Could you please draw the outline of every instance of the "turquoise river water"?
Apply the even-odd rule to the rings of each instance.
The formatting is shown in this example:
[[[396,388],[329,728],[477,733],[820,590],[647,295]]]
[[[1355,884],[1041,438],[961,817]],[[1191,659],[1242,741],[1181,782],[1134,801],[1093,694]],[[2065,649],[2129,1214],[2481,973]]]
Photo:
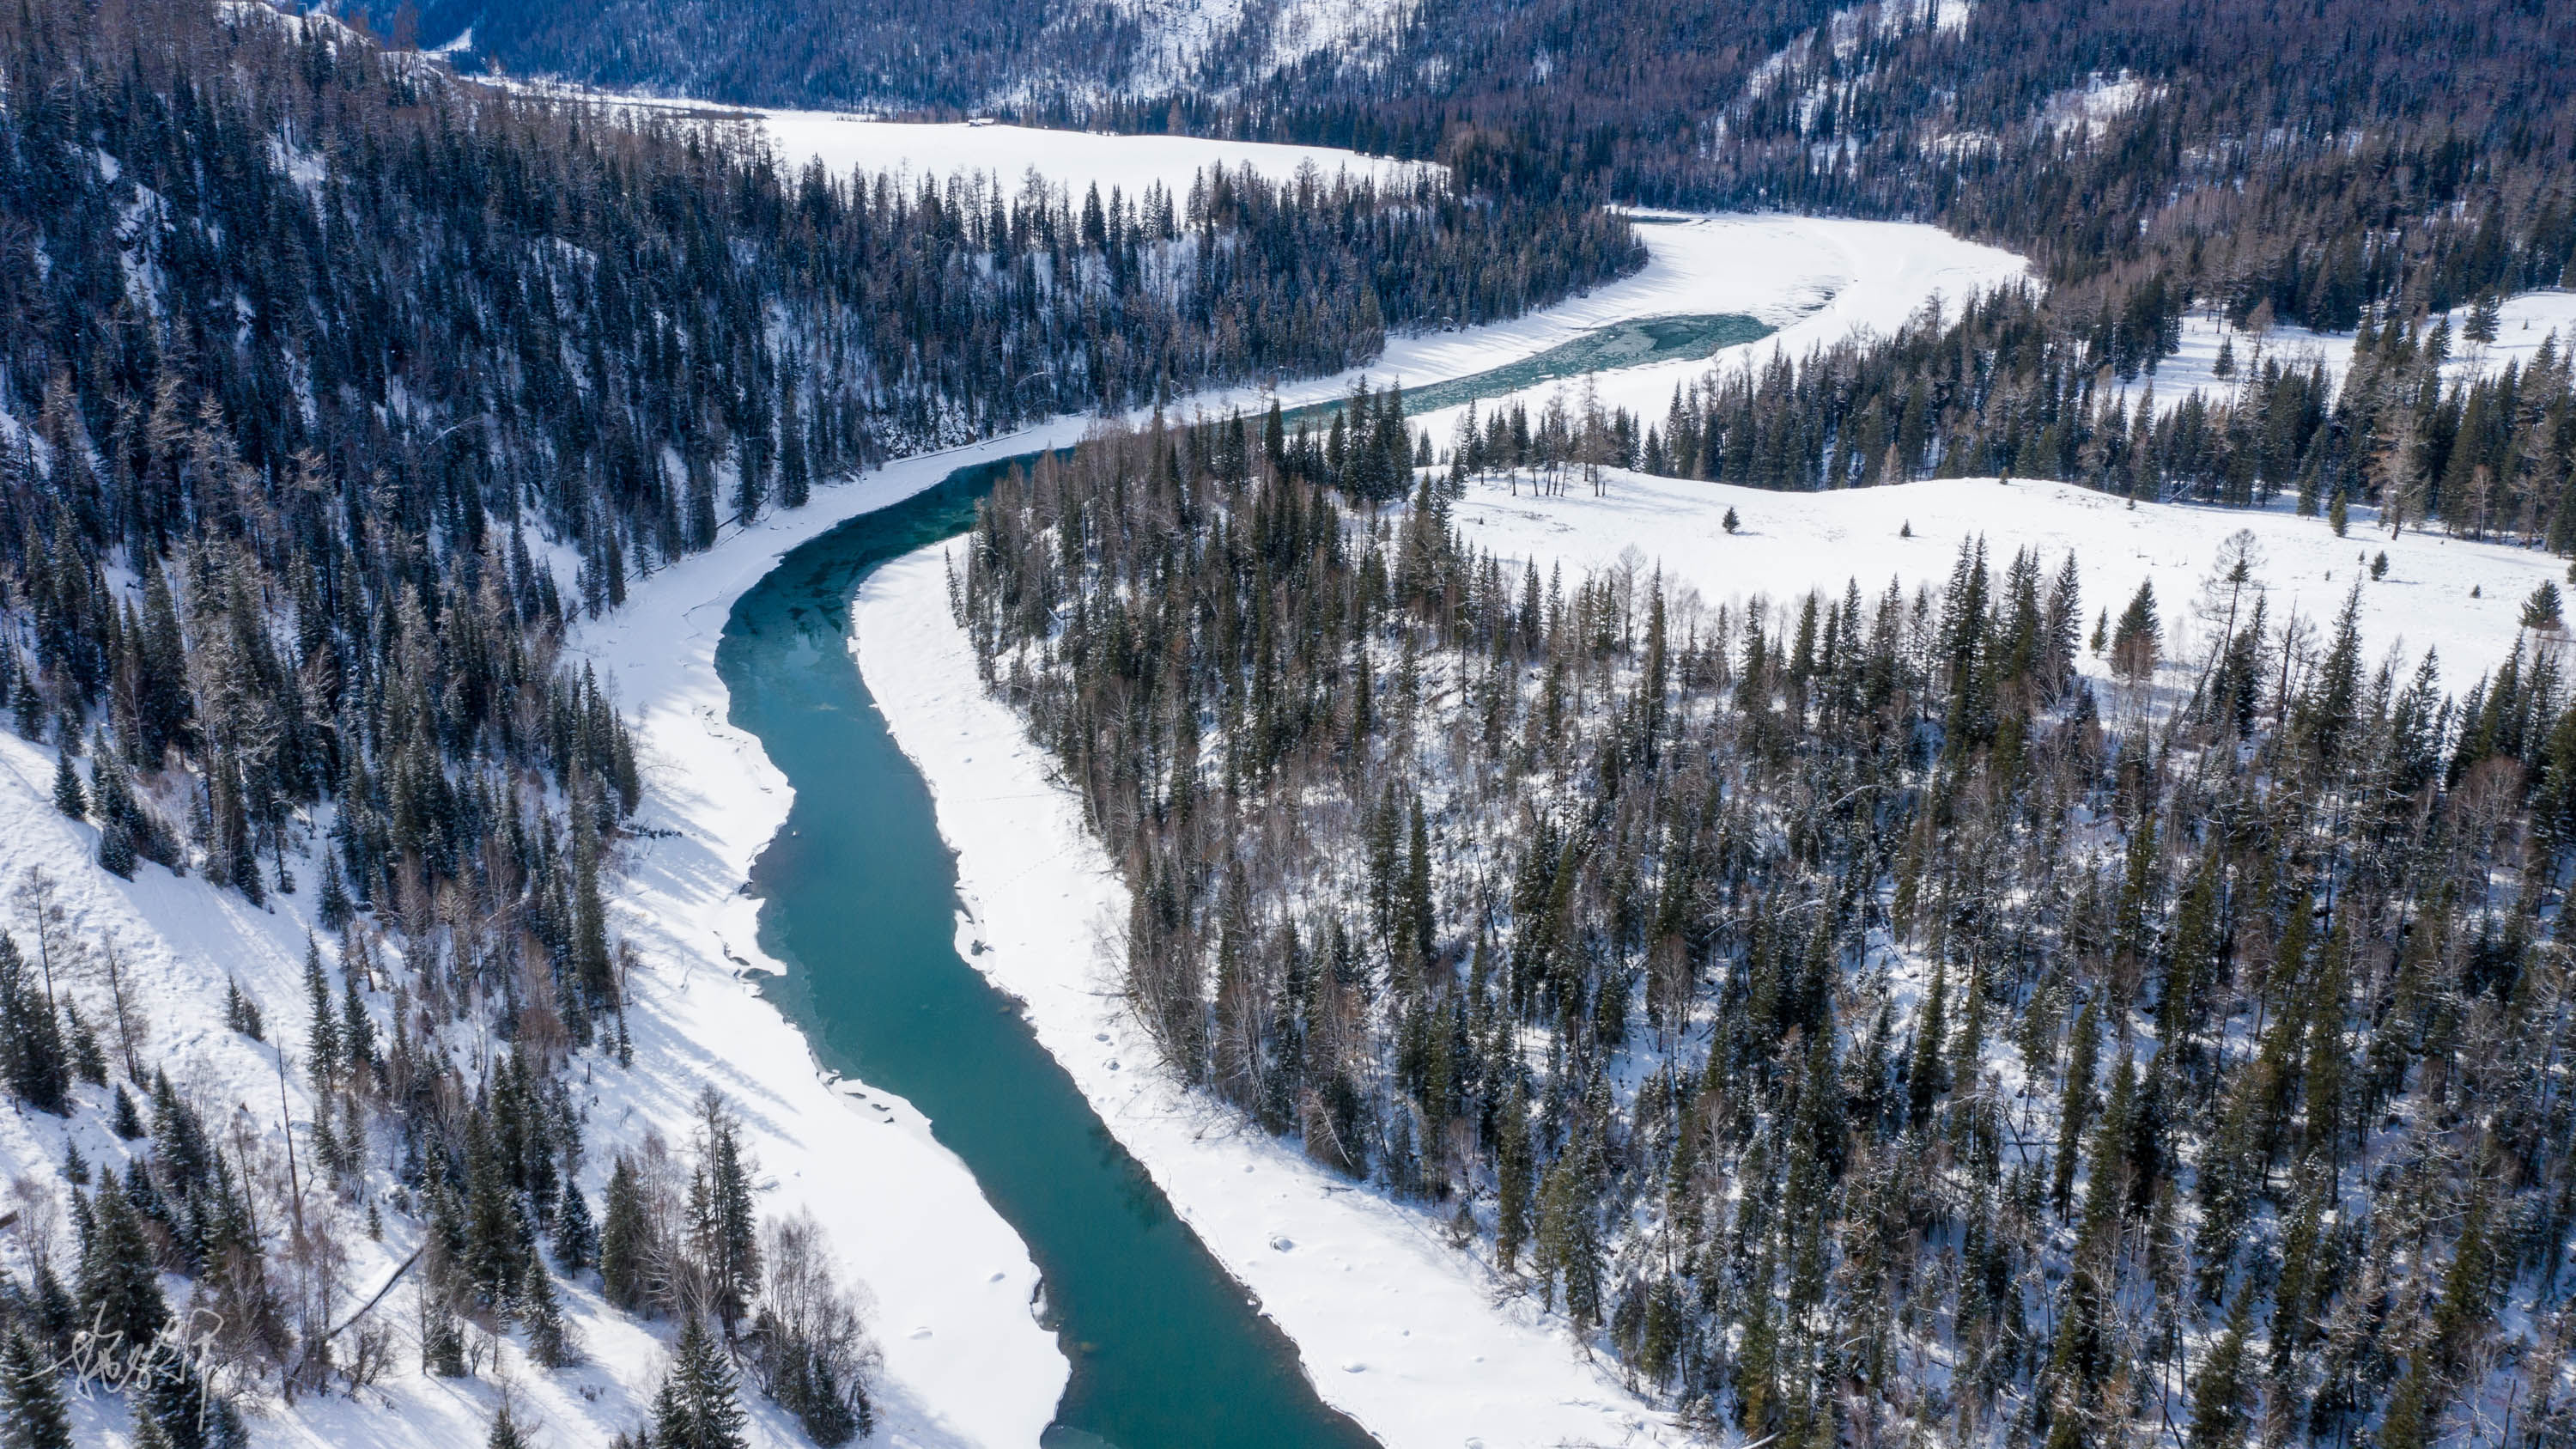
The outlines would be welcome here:
[[[1073,1368],[1047,1442],[1052,1449],[1364,1449],[1374,1441],[1317,1397],[1289,1342],[1178,1218],[1144,1171],[1114,1139],[1014,1007],[956,952],[956,874],[921,777],[892,741],[848,651],[851,603],[860,581],[879,563],[963,532],[991,483],[1031,454],[962,468],[924,494],[848,521],[795,550],[736,603],[717,651],[734,723],[754,734],[796,791],[788,823],[755,863],[752,888],[763,899],[761,944],[790,969],[766,988],[830,1067],[911,1100],[1027,1245],[1044,1279],[1044,1312]],[[1761,324],[1737,317],[1683,317],[1619,324],[1508,367],[1408,394],[1412,410],[1454,405],[1585,371],[1699,354],[1762,335]]]

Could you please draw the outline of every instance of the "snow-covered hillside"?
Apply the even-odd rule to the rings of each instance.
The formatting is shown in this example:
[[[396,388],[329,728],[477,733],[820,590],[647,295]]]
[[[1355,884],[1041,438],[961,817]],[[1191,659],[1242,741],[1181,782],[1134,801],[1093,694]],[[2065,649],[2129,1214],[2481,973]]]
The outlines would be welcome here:
[[[792,173],[817,160],[836,176],[890,172],[915,177],[994,176],[1012,193],[1032,173],[1077,194],[1095,183],[1105,197],[1114,186],[1135,199],[1157,182],[1177,197],[1186,196],[1194,176],[1211,167],[1252,169],[1272,179],[1284,179],[1311,165],[1326,177],[1341,173],[1387,180],[1410,176],[1425,166],[1328,147],[1210,139],[1179,135],[1125,135],[985,122],[900,122],[855,112],[723,106],[691,99],[591,92],[542,83],[514,82],[512,87],[567,102],[583,101],[614,110],[657,114],[756,131],[784,169]]]
[[[2179,351],[2159,361],[2156,371],[2122,387],[2124,397],[2141,395],[2151,386],[2159,413],[2170,411],[2195,392],[2214,398],[2231,392],[2265,359],[2292,369],[2321,364],[2330,380],[2339,380],[2350,367],[2356,335],[2349,333],[2324,333],[2285,324],[2259,333],[2233,326],[2212,313],[2193,313],[2183,318]],[[2443,371],[2449,381],[2498,372],[2509,365],[2526,365],[2549,338],[2562,355],[2576,335],[2576,292],[2550,290],[2515,294],[2499,300],[2497,338],[2491,344],[2464,341],[2470,309],[2460,307],[2435,319],[2449,324],[2455,341]],[[2217,369],[2223,347],[2233,364],[2232,377],[2219,377]]]
[[[781,162],[793,169],[817,159],[834,173],[900,171],[916,175],[990,174],[1013,189],[1031,171],[1076,191],[1096,183],[1105,197],[1113,186],[1136,198],[1156,182],[1178,197],[1187,196],[1193,177],[1208,167],[1250,168],[1278,180],[1310,164],[1327,177],[1343,171],[1385,179],[1407,175],[1419,166],[1322,147],[1211,140],[1175,135],[1132,136],[980,123],[908,123],[866,119],[835,112],[767,110],[754,113]]]

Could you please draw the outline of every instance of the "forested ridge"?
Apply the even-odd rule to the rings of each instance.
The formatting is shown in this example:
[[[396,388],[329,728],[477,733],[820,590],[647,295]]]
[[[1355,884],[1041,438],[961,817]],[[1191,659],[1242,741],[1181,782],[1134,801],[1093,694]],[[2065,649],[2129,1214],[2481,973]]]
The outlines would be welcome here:
[[[1207,384],[1339,368],[1375,355],[1391,325],[1509,316],[1640,262],[1621,219],[1455,191],[1435,172],[1399,185],[1206,171],[1184,196],[782,171],[730,125],[564,105],[466,81],[329,20],[250,7],[31,0],[0,15],[0,699],[17,734],[53,752],[55,809],[94,827],[101,869],[197,876],[255,908],[294,897],[320,926],[295,1000],[232,986],[223,1030],[279,1074],[270,1136],[249,1137],[152,1048],[174,1025],[113,944],[66,925],[58,878],[16,878],[0,954],[0,1084],[26,1114],[107,1128],[117,1146],[19,1184],[21,1255],[0,1283],[0,1404],[14,1445],[63,1444],[66,1392],[122,1392],[140,1444],[235,1444],[247,1419],[315,1393],[359,1393],[392,1373],[491,1374],[504,1339],[543,1373],[581,1357],[557,1283],[594,1283],[610,1305],[678,1325],[667,1381],[634,1442],[707,1449],[738,1444],[752,1387],[826,1445],[869,1429],[874,1349],[811,1221],[759,1209],[732,1108],[709,1096],[683,1142],[648,1136],[589,1166],[582,1083],[644,1071],[626,1026],[626,982],[641,963],[613,929],[607,900],[646,780],[619,704],[564,652],[575,621],[619,605],[633,581],[858,468],[1072,411],[1127,408]],[[390,1233],[420,1242],[385,1297],[351,1281],[352,1243]]]
[[[1636,564],[1576,579],[1462,544],[1439,475],[1399,463],[1409,504],[1360,510],[1338,489],[1400,457],[1401,408],[1376,398],[1325,446],[1244,420],[1106,433],[999,486],[952,557],[952,600],[989,683],[1053,755],[1133,893],[1118,970],[1172,1071],[1333,1168],[1417,1204],[1518,1289],[1557,1309],[1690,1424],[1780,1443],[2565,1444],[2576,1432],[2564,1381],[2575,1120],[2565,1080],[2576,1010],[2561,923],[2576,813],[2576,731],[2560,598],[2535,592],[2511,652],[2456,698],[2430,658],[2382,661],[2350,604],[2323,629],[2276,616],[2252,535],[2226,539],[2194,600],[2102,596],[2092,561],[1962,545],[1945,587],[1827,586],[1800,597],[1713,604]]]
[[[1178,75],[1151,73],[1143,57],[1165,43],[1142,10],[1116,5],[973,7],[955,17],[872,12],[863,22],[822,4],[763,5],[750,25],[743,6],[704,0],[635,0],[613,8],[455,6],[436,11],[438,36],[472,24],[484,52],[511,66],[772,104],[861,105],[945,116],[980,109],[1063,123],[1313,141],[1449,162],[1473,185],[1699,208],[1773,208],[1924,219],[2028,253],[2080,308],[2115,307],[2152,278],[2177,299],[2210,297],[2345,331],[2368,303],[2441,310],[2492,289],[2555,284],[2576,246],[2566,168],[2576,149],[2576,24],[2558,7],[2507,0],[2251,7],[2206,0],[1890,0],[1886,3],[1428,0],[1362,17],[1339,44],[1313,50],[1274,43],[1293,6],[1246,6],[1234,29],[1196,38]],[[654,45],[647,34],[705,34],[705,46]]]

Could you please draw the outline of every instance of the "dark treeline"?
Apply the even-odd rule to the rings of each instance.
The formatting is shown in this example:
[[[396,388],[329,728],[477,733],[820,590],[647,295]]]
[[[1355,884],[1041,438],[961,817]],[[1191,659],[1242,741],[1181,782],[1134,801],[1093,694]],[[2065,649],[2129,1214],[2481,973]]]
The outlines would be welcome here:
[[[0,1071],[20,1107],[113,1127],[114,1160],[63,1162],[76,1251],[40,1250],[0,1292],[0,1385],[12,1424],[49,1424],[70,1337],[106,1313],[125,1337],[80,1370],[111,1380],[214,1310],[226,1326],[215,1358],[126,1396],[146,1442],[233,1442],[237,1415],[203,1403],[360,1389],[391,1370],[399,1304],[426,1373],[482,1373],[504,1335],[548,1370],[575,1357],[555,1281],[592,1272],[615,1305],[681,1320],[680,1352],[647,1442],[736,1443],[739,1372],[828,1445],[867,1428],[872,1349],[811,1225],[756,1219],[733,1119],[710,1101],[692,1150],[647,1141],[608,1167],[606,1199],[587,1199],[571,1078],[639,1071],[624,1011],[633,956],[610,928],[605,885],[644,782],[618,705],[561,652],[567,621],[620,603],[631,580],[856,467],[1067,410],[1125,406],[1212,381],[1340,367],[1373,355],[1390,325],[1502,317],[1637,264],[1624,222],[1461,196],[1434,178],[1399,186],[1207,172],[1186,195],[1106,196],[779,171],[723,122],[627,117],[496,93],[326,21],[180,3],[34,0],[0,16],[0,703],[18,734],[54,752],[56,808],[95,827],[102,868],[194,874],[259,906],[298,896],[337,946],[312,952],[302,1002],[235,985],[225,1024],[309,1085],[293,1122],[206,1124],[152,1061],[158,1011],[108,944],[61,928],[60,881],[12,881],[31,950],[0,941]],[[426,1235],[397,1296],[355,1320],[348,1242],[393,1228]]]
[[[2193,1445],[2569,1441],[2576,1413],[2565,1390],[2576,982],[2559,926],[2576,813],[2576,740],[2559,599],[2536,593],[2512,656],[2462,700],[2444,696],[2430,660],[2373,663],[2351,603],[2330,622],[2277,616],[2252,536],[2228,539],[2190,603],[2116,594],[2088,639],[2090,561],[1962,550],[1945,588],[1848,587],[1717,608],[1637,566],[1576,580],[1505,564],[1460,542],[1426,473],[1405,510],[1357,515],[1240,420],[1106,434],[997,488],[955,561],[954,599],[989,680],[1055,754],[1132,888],[1125,984],[1174,1071],[1336,1168],[1433,1207],[1463,1246],[1568,1315],[1694,1422],[1788,1443],[2012,1442],[2075,1446],[2170,1434]]]

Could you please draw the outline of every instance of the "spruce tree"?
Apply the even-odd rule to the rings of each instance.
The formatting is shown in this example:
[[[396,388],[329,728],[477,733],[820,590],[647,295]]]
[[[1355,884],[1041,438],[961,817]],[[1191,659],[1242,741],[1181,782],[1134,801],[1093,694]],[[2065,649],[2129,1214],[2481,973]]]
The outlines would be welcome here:
[[[303,974],[309,1009],[307,1044],[307,1064],[314,1086],[320,1090],[328,1090],[340,1071],[340,1035],[338,1015],[316,939],[309,934]]]
[[[608,1183],[598,1258],[604,1294],[612,1304],[632,1310],[642,1303],[647,1228],[640,1180],[631,1159],[621,1153],[614,1163]]]
[[[674,1349],[674,1357],[656,1399],[654,1440],[663,1449],[744,1449],[744,1412],[739,1405],[735,1376],[723,1350],[702,1317],[689,1315]]]
[[[521,1270],[519,1316],[528,1336],[529,1355],[545,1368],[561,1368],[578,1361],[550,1274],[539,1256],[530,1253]]]
[[[2191,1382],[2191,1420],[2188,1449],[2241,1449],[2247,1434],[2252,1382],[2248,1345],[2251,1323],[2251,1291],[2238,1293],[2224,1329]]]
[[[75,820],[86,820],[89,813],[88,796],[78,772],[72,761],[72,752],[67,748],[58,753],[52,796],[55,807],[60,814]]]
[[[751,1196],[751,1167],[740,1146],[738,1123],[712,1086],[703,1093],[698,1104],[701,1120],[700,1160],[693,1174],[689,1209],[692,1246],[712,1290],[711,1308],[729,1337],[759,1288],[760,1262],[756,1208]]]
[[[101,1173],[102,1183],[88,1202],[91,1225],[80,1256],[77,1295],[81,1316],[104,1339],[117,1344],[129,1354],[151,1343],[170,1317],[140,1218],[112,1173]]]
[[[237,980],[228,979],[225,1013],[225,1027],[256,1041],[263,1040],[264,1024],[256,1003],[240,989]]]
[[[0,932],[0,1068],[5,1068],[8,1087],[19,1100],[39,1111],[62,1116],[68,1109],[69,1078],[74,1065],[50,1001],[13,939]]]
[[[10,1449],[70,1449],[72,1442],[67,1410],[57,1376],[47,1355],[39,1352],[22,1331],[11,1329],[0,1345],[0,1405],[5,1408],[5,1441]]]

